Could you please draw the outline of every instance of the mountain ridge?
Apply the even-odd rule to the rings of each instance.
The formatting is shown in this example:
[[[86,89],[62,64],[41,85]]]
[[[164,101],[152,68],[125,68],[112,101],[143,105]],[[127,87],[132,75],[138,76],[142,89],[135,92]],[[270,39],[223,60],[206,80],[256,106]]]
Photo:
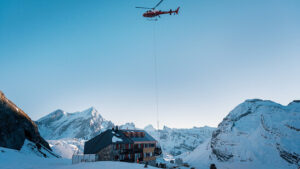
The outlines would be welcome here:
[[[82,152],[82,149],[84,141],[90,139],[99,134],[107,129],[110,129],[115,126],[113,122],[104,119],[98,111],[93,107],[84,110],[71,113],[66,112],[60,109],[58,109],[39,119],[37,123],[41,131],[41,133],[52,145],[53,149],[58,150],[62,152],[64,148],[69,152],[76,150],[77,151]],[[172,156],[180,154],[195,149],[198,145],[202,143],[211,136],[212,132],[215,128],[206,127],[202,128],[196,127],[189,129],[176,129],[170,128],[165,125],[163,129],[159,130],[160,136],[157,135],[157,131],[151,124],[151,127],[147,126],[143,129],[159,141],[165,153]],[[133,122],[129,122],[119,126],[120,129],[138,129]],[[65,155],[69,158],[70,154]]]

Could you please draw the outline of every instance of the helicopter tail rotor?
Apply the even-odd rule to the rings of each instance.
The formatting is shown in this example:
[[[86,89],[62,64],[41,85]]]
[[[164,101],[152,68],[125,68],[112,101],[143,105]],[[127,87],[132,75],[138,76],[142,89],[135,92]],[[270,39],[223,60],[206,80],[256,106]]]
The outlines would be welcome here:
[[[180,7],[178,7],[175,12],[177,14],[178,14]]]

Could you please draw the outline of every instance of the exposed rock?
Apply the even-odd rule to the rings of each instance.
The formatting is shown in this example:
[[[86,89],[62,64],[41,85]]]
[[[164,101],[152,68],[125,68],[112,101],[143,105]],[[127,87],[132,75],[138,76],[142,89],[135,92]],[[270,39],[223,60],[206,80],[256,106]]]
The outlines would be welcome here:
[[[0,146],[3,147],[19,150],[21,149],[24,143],[25,139],[29,140],[34,143],[39,148],[44,147],[49,150],[51,150],[51,149],[48,143],[40,136],[37,125],[33,122],[25,112],[18,107],[12,102],[6,98],[4,94],[0,91]]]
[[[280,144],[277,144],[277,150],[278,150],[281,157],[288,162],[292,164],[294,164],[298,165],[300,161],[300,155],[294,152],[289,152],[280,147]]]

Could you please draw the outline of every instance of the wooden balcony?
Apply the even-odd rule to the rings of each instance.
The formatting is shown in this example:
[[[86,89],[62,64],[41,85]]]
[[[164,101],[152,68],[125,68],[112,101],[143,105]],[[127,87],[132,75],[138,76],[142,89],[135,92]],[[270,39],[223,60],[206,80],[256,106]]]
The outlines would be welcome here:
[[[146,148],[143,148],[143,153],[151,153],[149,152],[154,153],[155,147],[150,147]]]

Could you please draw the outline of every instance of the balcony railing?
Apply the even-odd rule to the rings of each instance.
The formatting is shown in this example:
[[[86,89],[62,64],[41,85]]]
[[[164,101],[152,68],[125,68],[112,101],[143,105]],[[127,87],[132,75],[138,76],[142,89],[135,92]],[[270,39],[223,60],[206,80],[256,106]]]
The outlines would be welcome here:
[[[122,154],[130,154],[134,153],[133,149],[121,149],[120,152]]]
[[[136,149],[135,147],[134,152],[135,153],[143,153],[143,149],[141,148]]]

